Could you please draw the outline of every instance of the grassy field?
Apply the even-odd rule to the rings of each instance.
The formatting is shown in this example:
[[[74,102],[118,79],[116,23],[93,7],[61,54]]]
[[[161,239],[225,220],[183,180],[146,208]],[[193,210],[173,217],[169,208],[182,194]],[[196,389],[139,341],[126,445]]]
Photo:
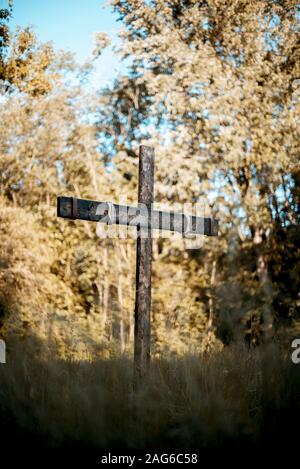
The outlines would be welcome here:
[[[45,361],[33,356],[26,346],[23,350],[19,346],[8,353],[7,363],[0,366],[0,421],[7,441],[12,440],[27,447],[34,444],[46,448],[155,448],[216,449],[273,447],[293,444],[297,437],[295,430],[300,413],[300,367],[291,363],[290,357],[284,357],[274,345],[249,351],[242,347],[233,347],[214,354],[152,361],[151,374],[137,393],[132,392],[132,362],[130,357],[102,360],[98,359],[79,362],[62,360],[53,356]]]

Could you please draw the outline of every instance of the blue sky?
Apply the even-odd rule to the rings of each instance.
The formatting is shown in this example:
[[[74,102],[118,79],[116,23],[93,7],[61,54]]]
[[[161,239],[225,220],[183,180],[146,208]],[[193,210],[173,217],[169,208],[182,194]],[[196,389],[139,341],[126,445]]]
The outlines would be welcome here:
[[[121,23],[117,21],[117,17],[108,5],[107,1],[101,0],[14,0],[13,17],[12,26],[20,25],[24,27],[32,24],[40,41],[52,41],[56,49],[63,49],[75,52],[77,60],[82,63],[90,57],[93,46],[93,32],[102,31],[109,33],[112,39],[114,45],[118,44],[117,31],[120,27]],[[118,71],[122,71],[124,67],[113,53],[111,47],[105,51],[98,61],[92,80],[93,85],[97,87],[109,84],[116,75]],[[6,6],[7,0],[0,0],[0,6]]]

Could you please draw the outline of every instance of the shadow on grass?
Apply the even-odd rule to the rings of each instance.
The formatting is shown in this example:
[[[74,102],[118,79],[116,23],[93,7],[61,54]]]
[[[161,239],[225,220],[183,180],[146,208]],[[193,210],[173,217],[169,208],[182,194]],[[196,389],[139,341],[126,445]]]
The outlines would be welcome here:
[[[178,449],[195,449],[202,451],[215,449],[231,451],[238,447],[247,450],[291,447],[296,441],[297,435],[296,428],[299,416],[300,366],[293,365],[289,357],[285,357],[275,346],[263,347],[250,351],[240,347],[227,348],[215,354],[152,361],[151,373],[137,393],[132,392],[132,360],[127,357],[79,362],[62,360],[54,356],[42,359],[32,355],[27,346],[10,346],[6,364],[0,366],[0,421],[2,429],[2,445],[13,441],[17,447],[54,449],[69,448],[96,450],[111,448]]]

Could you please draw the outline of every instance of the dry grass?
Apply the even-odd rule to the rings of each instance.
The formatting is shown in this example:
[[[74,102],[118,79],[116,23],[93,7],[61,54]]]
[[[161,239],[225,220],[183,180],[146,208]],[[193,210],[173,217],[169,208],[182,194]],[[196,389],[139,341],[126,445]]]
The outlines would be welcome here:
[[[0,366],[0,420],[8,440],[11,436],[27,445],[32,443],[51,448],[67,447],[98,448],[193,448],[204,449],[232,447],[238,445],[247,447],[266,446],[287,441],[291,442],[294,437],[291,414],[295,425],[299,416],[300,366],[293,365],[288,357],[284,358],[274,346],[248,351],[241,347],[229,348],[215,354],[153,361],[150,375],[137,394],[132,392],[132,363],[130,358],[121,358],[80,362],[64,361],[54,357],[47,360],[40,360],[28,353],[28,345],[23,349],[14,346],[8,355],[7,364]]]

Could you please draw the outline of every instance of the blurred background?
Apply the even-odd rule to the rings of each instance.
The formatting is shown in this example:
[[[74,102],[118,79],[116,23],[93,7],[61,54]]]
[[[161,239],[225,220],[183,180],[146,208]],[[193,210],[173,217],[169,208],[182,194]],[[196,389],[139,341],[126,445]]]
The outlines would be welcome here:
[[[62,195],[106,201],[137,203],[138,146],[143,143],[155,147],[155,199],[157,206],[172,209],[179,203],[204,201],[208,214],[219,219],[219,238],[206,238],[201,249],[189,249],[184,239],[154,239],[152,311],[152,354],[155,359],[177,359],[192,354],[233,357],[231,363],[263,347],[276,346],[281,357],[290,357],[292,339],[300,335],[300,239],[299,228],[300,206],[299,130],[300,82],[300,3],[292,0],[233,1],[153,0],[112,0],[106,7],[102,1],[28,1],[1,2],[0,25],[0,232],[0,338],[6,340],[8,355],[20,342],[31,356],[81,362],[132,356],[135,273],[135,242],[131,239],[100,239],[96,233],[96,224],[58,219],[56,215],[56,197]],[[255,386],[261,386],[258,364],[254,374]],[[241,352],[231,354],[231,347],[242,347]]]

